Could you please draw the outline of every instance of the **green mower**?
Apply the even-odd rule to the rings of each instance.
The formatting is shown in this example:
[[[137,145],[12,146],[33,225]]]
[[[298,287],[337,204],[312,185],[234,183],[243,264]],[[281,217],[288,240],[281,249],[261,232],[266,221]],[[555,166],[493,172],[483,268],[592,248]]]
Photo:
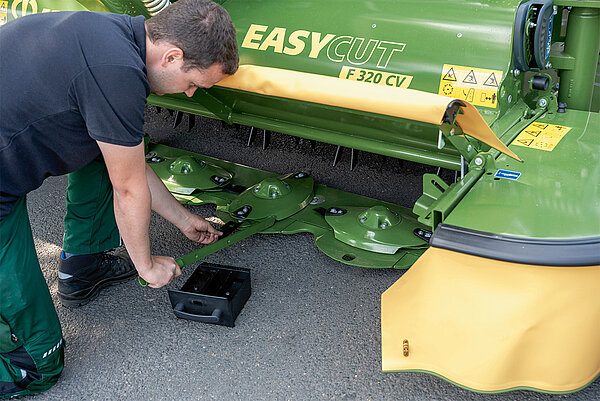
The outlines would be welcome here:
[[[148,104],[175,111],[176,122],[185,113],[207,117],[258,129],[331,144],[338,147],[387,156],[456,171],[455,182],[446,182],[436,174],[423,175],[423,194],[411,209],[326,187],[301,170],[280,175],[147,141],[147,161],[179,201],[185,204],[215,204],[222,222],[235,224],[237,231],[219,244],[178,259],[182,267],[254,233],[312,233],[319,250],[341,263],[366,268],[410,269],[381,296],[382,369],[391,372],[418,371],[430,373],[476,392],[499,392],[520,389],[563,394],[583,389],[600,375],[600,24],[600,0],[486,0],[475,2],[452,0],[298,1],[220,0],[236,26],[241,68],[209,90],[198,89],[192,98],[181,95],[149,96]],[[168,0],[0,0],[0,24],[33,13],[74,10],[122,13],[150,17],[171,4]]]

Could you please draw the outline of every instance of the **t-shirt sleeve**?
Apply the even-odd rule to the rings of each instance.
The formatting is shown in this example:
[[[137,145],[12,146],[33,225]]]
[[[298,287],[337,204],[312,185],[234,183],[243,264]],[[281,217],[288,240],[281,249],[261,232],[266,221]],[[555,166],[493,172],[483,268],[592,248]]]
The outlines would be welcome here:
[[[70,100],[79,111],[84,119],[90,137],[98,141],[125,146],[134,146],[139,144],[143,138],[144,108],[149,91],[149,86],[144,72],[133,67],[109,65],[103,65],[88,68],[76,76],[72,81],[69,92]]]

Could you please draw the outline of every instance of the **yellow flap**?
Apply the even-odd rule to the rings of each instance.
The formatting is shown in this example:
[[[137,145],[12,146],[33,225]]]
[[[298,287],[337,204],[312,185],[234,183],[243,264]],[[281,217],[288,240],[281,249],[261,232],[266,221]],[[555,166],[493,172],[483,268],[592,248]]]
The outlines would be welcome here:
[[[483,119],[475,107],[466,101],[411,89],[397,88],[341,79],[333,77],[274,68],[250,65],[242,65],[235,74],[220,81],[217,86],[225,87],[255,93],[375,113],[440,125],[448,104],[455,100],[459,100],[467,106],[461,107],[463,114],[458,114],[456,122],[465,133],[518,160],[521,160],[499,140]]]
[[[430,247],[407,273],[382,295],[382,343],[383,371],[418,370],[432,372],[463,386],[480,391],[500,391],[520,387],[532,388],[550,392],[574,391],[586,385],[600,374],[600,266],[584,267],[548,267],[517,264],[482,258]],[[408,356],[404,356],[403,343],[407,340]]]

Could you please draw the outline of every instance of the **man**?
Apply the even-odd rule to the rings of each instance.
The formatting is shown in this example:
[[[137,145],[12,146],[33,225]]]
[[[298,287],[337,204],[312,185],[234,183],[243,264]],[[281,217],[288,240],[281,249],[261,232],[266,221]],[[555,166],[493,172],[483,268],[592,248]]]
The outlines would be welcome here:
[[[153,287],[161,287],[182,273],[172,257],[151,255],[148,230],[151,209],[173,223],[190,239],[205,244],[214,242],[220,234],[204,219],[193,214],[179,204],[144,161],[143,116],[146,98],[151,91],[159,95],[182,92],[191,97],[197,88],[208,88],[237,69],[238,60],[235,30],[229,16],[222,7],[208,0],[180,0],[151,19],[104,13],[79,12],[38,14],[17,19],[0,28],[0,219],[0,398],[44,391],[56,382],[63,368],[63,341],[60,325],[41,271],[33,243],[25,201],[26,194],[40,186],[47,176],[69,173],[63,249],[59,269],[59,300],[66,306],[77,306],[89,302],[104,286],[122,281],[138,273]],[[122,237],[130,258],[110,251],[118,246]]]

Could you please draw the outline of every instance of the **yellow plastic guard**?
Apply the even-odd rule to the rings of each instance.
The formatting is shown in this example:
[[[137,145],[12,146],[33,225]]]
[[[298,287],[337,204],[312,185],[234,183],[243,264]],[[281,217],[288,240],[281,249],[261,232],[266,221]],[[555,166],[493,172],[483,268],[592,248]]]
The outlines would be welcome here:
[[[428,371],[462,386],[480,391],[492,392],[518,388],[528,388],[551,392],[569,392],[582,388],[600,374],[600,266],[582,267],[554,267],[523,265],[482,258],[430,247],[409,271],[382,295],[382,355],[384,371]]]
[[[234,75],[225,78],[215,85],[249,92],[369,112],[440,125],[448,104],[455,100],[459,100],[467,106],[461,108],[463,114],[458,114],[456,122],[465,133],[518,160],[518,156],[499,140],[472,104],[462,100],[410,89],[399,88],[341,79],[333,77],[274,68],[250,65],[242,65]]]

